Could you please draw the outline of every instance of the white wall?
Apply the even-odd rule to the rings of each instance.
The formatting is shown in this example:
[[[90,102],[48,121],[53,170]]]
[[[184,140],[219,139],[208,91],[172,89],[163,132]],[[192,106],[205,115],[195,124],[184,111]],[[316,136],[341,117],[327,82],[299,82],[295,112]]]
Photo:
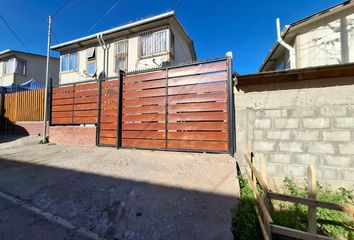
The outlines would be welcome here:
[[[111,42],[107,42],[108,48],[108,77],[112,77],[117,76],[117,72],[115,72],[115,54],[116,50],[115,43],[121,40],[128,39],[128,71],[132,71],[156,67],[158,66],[153,62],[153,58],[157,63],[161,63],[167,61],[171,62],[172,64],[177,63],[191,61],[192,59],[192,54],[189,49],[186,41],[183,39],[181,31],[175,26],[171,25],[170,27],[173,32],[175,40],[174,51],[175,55],[171,58],[170,54],[166,54],[149,58],[145,58],[141,59],[139,56],[139,34],[133,34],[127,37],[117,39]],[[86,70],[86,48],[83,49],[78,49],[79,59],[78,61],[79,67],[78,71],[72,71],[60,73],[60,84],[63,84],[77,82],[93,79],[83,74],[83,71]],[[98,43],[93,47],[96,47],[96,66],[98,75],[103,69],[103,51]]]

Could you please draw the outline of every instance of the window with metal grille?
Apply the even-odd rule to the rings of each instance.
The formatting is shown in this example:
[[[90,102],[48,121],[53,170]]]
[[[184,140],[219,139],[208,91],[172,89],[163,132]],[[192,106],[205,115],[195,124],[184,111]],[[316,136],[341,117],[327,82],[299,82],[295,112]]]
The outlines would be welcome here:
[[[148,57],[172,52],[171,51],[171,44],[170,46],[171,40],[170,42],[171,38],[170,32],[172,34],[169,28],[166,27],[147,31],[140,34],[140,57]]]
[[[120,70],[127,71],[128,65],[127,66],[128,52],[128,40],[121,40],[116,43],[116,60],[115,69],[117,73]]]

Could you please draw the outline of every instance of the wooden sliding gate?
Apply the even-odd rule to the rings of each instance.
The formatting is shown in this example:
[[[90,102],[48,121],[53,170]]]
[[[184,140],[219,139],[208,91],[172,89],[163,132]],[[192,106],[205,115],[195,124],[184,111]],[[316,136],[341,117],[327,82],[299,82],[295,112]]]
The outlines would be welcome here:
[[[229,133],[231,126],[229,119],[233,113],[229,111],[231,102],[232,86],[230,74],[228,70],[229,64],[227,59],[210,61],[145,73],[128,75],[123,78],[123,85],[122,134],[122,147],[157,149],[201,151],[214,152],[233,152],[233,145]]]
[[[139,72],[126,74],[120,73],[119,77],[88,83],[84,83],[54,88],[52,92],[51,119],[51,125],[58,125],[97,124],[97,129],[96,143],[100,145],[133,148],[192,151],[223,152],[233,154],[234,148],[234,132],[233,89],[231,73],[231,60],[226,58],[212,60],[146,72]]]

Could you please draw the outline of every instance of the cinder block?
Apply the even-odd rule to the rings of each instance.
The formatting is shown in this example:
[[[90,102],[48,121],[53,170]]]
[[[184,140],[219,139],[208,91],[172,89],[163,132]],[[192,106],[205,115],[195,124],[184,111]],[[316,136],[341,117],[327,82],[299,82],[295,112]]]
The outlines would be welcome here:
[[[275,147],[275,143],[273,142],[257,141],[255,141],[253,145],[253,147],[254,151],[261,152],[267,152],[274,151]]]
[[[292,165],[288,165],[289,171],[289,175],[293,177],[305,177],[307,174],[307,167],[301,166]]]
[[[333,168],[319,168],[317,171],[317,175],[319,179],[330,180],[338,180],[339,176],[338,170]]]
[[[269,154],[268,162],[271,163],[276,163],[289,164],[291,161],[291,155],[287,154],[281,154],[278,153],[274,154]]]
[[[354,128],[354,118],[352,117],[349,117],[345,118],[336,118],[334,121],[334,126],[337,128]]]
[[[345,156],[333,156],[328,155],[320,157],[320,159],[321,165],[325,166],[334,167],[341,167],[345,168],[354,167],[354,156],[353,158]]]
[[[262,140],[264,136],[263,131],[261,130],[254,130],[253,135],[254,139],[258,140]]]
[[[320,110],[320,115],[323,116],[329,117],[336,116],[345,116],[347,114],[347,110],[346,106],[327,106],[325,107],[321,107]]]
[[[274,126],[275,128],[284,129],[291,129],[298,128],[299,126],[299,124],[298,119],[287,119],[283,118],[285,119],[275,119]]]
[[[311,164],[315,166],[317,165],[317,157],[315,155],[307,154],[296,154],[293,158],[293,162],[296,164],[304,165],[309,166],[307,165]]]
[[[271,127],[271,120],[269,119],[256,119],[254,125],[255,128],[262,129],[267,129]]]
[[[280,141],[279,146],[280,151],[287,152],[295,152],[299,153],[303,152],[302,146],[303,148],[303,143],[293,142],[281,142]]]
[[[329,128],[330,126],[330,119],[328,118],[306,118],[302,120],[303,126],[305,128],[316,129],[325,128]]]
[[[326,141],[351,141],[351,132],[349,131],[323,131],[323,139]]]
[[[343,180],[352,181],[354,181],[354,170],[342,170],[342,172]]]
[[[295,117],[315,117],[317,113],[316,109],[312,109],[311,107],[311,109],[299,108],[300,109],[296,109],[291,112],[293,112],[292,116]]]
[[[329,143],[311,142],[309,143],[308,144],[308,152],[311,153],[328,154],[333,154],[335,153],[333,145]]]
[[[283,166],[285,165],[281,164],[276,164],[270,163],[272,164],[268,164],[267,171],[269,175],[285,175],[283,171]]]
[[[276,109],[278,110],[266,110],[264,111],[265,117],[274,118],[286,117],[287,115],[287,114],[286,110]]]
[[[348,143],[344,144],[339,144],[339,152],[342,154],[354,154],[354,143]]]
[[[308,141],[312,141],[319,140],[319,135],[320,137],[319,131],[313,130],[306,130],[302,131],[293,131],[295,140]]]
[[[268,131],[267,134],[268,139],[277,140],[289,140],[290,138],[290,131]]]

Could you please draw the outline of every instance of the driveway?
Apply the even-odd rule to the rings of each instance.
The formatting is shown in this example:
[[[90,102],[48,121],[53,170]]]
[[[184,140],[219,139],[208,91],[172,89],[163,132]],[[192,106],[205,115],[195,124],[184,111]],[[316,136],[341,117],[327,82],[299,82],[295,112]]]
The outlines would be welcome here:
[[[8,138],[0,137],[0,239],[125,239],[173,239],[232,239],[231,226],[232,214],[231,210],[236,206],[239,192],[234,159],[228,155],[167,152],[159,151],[118,149],[101,147],[81,147],[54,145],[49,144],[41,145],[38,137]]]

